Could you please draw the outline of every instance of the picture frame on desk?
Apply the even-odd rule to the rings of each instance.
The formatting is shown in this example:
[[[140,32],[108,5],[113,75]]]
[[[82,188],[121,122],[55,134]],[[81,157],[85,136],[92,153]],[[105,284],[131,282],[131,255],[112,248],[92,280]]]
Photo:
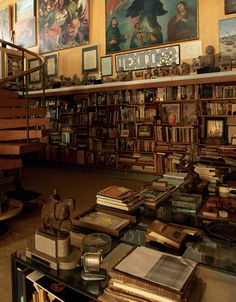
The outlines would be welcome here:
[[[226,142],[227,140],[227,131],[226,118],[222,117],[206,117],[205,120],[205,143],[214,144],[222,144]]]

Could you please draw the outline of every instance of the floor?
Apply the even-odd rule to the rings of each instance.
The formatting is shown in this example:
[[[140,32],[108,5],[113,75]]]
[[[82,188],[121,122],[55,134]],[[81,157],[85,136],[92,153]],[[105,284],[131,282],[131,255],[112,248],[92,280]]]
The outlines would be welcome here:
[[[143,181],[127,179],[122,178],[110,172],[106,174],[102,170],[99,174],[92,170],[88,171],[80,170],[76,168],[66,166],[59,167],[55,165],[45,166],[47,165],[29,165],[23,167],[21,177],[22,186],[24,189],[31,190],[41,193],[40,197],[38,199],[38,206],[31,208],[26,206],[24,211],[7,221],[8,231],[0,236],[0,248],[21,239],[25,238],[34,233],[36,229],[40,226],[41,221],[40,217],[42,205],[46,202],[55,188],[62,198],[74,197],[76,200],[76,210],[74,214],[79,214],[89,209],[96,202],[96,193],[100,190],[110,185],[116,184],[126,186],[133,188],[145,185]]]

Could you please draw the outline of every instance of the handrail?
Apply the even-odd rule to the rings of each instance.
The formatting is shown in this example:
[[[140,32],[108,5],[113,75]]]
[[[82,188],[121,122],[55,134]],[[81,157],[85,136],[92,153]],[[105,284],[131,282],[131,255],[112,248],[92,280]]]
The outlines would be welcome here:
[[[38,66],[28,69],[24,71],[19,72],[14,75],[11,75],[0,79],[0,84],[5,83],[3,82],[11,81],[19,77],[25,76],[36,71],[40,70],[44,67],[45,63],[45,59],[42,56],[20,46],[18,46],[10,42],[0,39],[0,43],[5,46],[7,45],[14,48],[18,50],[26,53],[33,56],[34,57],[39,59],[40,60],[40,64]]]

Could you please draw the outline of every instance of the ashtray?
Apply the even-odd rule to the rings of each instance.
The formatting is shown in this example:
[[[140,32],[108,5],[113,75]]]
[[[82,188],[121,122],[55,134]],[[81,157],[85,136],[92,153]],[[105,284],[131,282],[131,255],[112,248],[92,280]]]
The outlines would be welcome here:
[[[102,251],[103,255],[107,254],[111,249],[111,245],[112,241],[110,236],[106,234],[102,233],[92,233],[84,237],[83,244],[83,252],[95,252]]]

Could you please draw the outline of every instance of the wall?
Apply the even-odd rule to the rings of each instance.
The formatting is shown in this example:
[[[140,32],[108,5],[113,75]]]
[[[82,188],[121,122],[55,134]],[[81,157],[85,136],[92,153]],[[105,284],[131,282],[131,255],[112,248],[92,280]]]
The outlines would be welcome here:
[[[199,0],[199,39],[202,44],[202,52],[204,53],[206,46],[210,44],[214,46],[217,53],[219,50],[218,21],[223,19],[236,17],[236,14],[224,15],[224,0]],[[104,56],[105,54],[105,0],[90,0],[90,39],[91,43],[88,45],[98,45],[99,49],[99,56]],[[82,46],[59,51],[58,50],[59,58],[59,75],[63,74],[66,76],[72,76],[74,73],[81,74],[81,54]],[[0,3],[0,9],[10,4],[14,6],[15,0],[2,0]],[[35,47],[30,50],[37,51],[37,47]],[[184,45],[183,41],[180,45]],[[115,64],[113,64],[113,68],[115,68]],[[89,46],[87,45],[82,47]]]

